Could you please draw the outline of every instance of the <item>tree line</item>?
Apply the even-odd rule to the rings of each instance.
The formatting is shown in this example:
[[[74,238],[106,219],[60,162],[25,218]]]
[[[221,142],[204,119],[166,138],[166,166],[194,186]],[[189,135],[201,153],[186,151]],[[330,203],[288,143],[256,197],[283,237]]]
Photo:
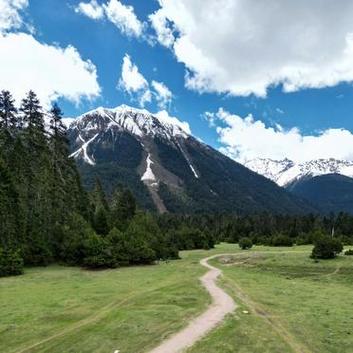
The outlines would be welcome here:
[[[241,238],[249,238],[253,244],[275,246],[286,246],[312,244],[319,238],[325,236],[332,236],[338,239],[344,244],[349,245],[353,245],[353,215],[345,213],[323,215],[317,214],[299,215],[260,213],[245,216],[226,214],[182,215],[175,215],[167,214],[158,217],[158,221],[162,230],[167,231],[173,231],[185,227],[204,234],[205,238],[214,242],[221,242],[238,243]]]

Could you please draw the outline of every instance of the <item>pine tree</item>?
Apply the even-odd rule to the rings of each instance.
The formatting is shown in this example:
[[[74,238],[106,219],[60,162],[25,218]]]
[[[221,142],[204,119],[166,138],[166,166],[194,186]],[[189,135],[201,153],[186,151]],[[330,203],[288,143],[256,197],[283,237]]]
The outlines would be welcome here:
[[[0,94],[0,147],[2,155],[6,162],[10,161],[10,157],[13,146],[13,141],[15,137],[16,123],[16,113],[17,111],[14,105],[14,101],[9,91],[1,91]]]
[[[10,92],[5,90],[4,90],[0,92],[0,129],[13,130],[15,129],[17,124],[17,120],[16,116],[17,110],[14,104],[14,100]]]
[[[130,190],[126,189],[119,189],[114,192],[112,200],[111,215],[112,226],[117,228],[121,230],[126,230],[130,221],[132,220],[136,213],[136,202],[134,197]]]
[[[17,217],[21,216],[19,212],[18,195],[15,189],[15,187],[7,166],[0,156],[0,222],[1,226],[0,239],[0,247],[6,249],[12,247],[18,247],[20,244],[18,237]]]
[[[50,155],[48,146],[48,142],[44,126],[44,119],[41,106],[37,97],[33,91],[30,91],[25,99],[23,99],[20,109],[24,123],[23,138],[23,144],[27,154],[28,158],[24,167],[24,174],[27,182],[26,209],[26,233],[27,239],[26,246],[26,263],[43,264],[48,263],[51,252],[50,245],[48,240],[52,232],[51,214],[52,210],[52,203],[50,199],[50,181],[52,176],[52,172],[50,166]]]
[[[96,232],[101,235],[107,235],[109,231],[109,222],[110,224],[109,215],[110,212],[108,203],[106,197],[99,179],[96,179],[95,188],[91,194],[91,198],[93,211],[93,226]]]
[[[109,210],[109,206],[107,201],[106,196],[101,183],[99,179],[97,178],[96,177],[94,189],[91,195],[93,205],[96,209],[102,207],[107,211]]]

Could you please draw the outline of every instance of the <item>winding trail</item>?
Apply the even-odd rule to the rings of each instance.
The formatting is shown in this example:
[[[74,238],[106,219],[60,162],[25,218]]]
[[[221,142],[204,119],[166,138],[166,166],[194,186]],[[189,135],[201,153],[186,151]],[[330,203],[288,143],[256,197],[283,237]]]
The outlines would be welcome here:
[[[149,352],[150,353],[179,353],[192,346],[196,342],[203,337],[210,331],[223,321],[224,317],[235,310],[237,306],[233,299],[222,289],[216,285],[216,281],[222,274],[221,270],[209,264],[208,261],[216,257],[225,256],[222,254],[217,254],[201,260],[200,264],[210,270],[200,278],[201,282],[212,297],[212,303],[206,311],[191,322],[188,326],[166,340],[159,346]]]

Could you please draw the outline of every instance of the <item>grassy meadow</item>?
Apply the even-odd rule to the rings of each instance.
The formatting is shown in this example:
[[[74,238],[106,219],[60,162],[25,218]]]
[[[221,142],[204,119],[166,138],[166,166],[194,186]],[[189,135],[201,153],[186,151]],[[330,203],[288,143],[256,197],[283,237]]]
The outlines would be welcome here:
[[[344,353],[353,352],[353,256],[341,256],[333,260],[323,260],[316,262],[309,258],[311,247],[302,246],[290,248],[273,248],[257,247],[250,251],[244,251],[235,256],[219,258],[212,262],[222,269],[224,274],[222,285],[240,304],[236,314],[231,317],[220,327],[203,340],[190,349],[189,353],[272,352],[287,352]]]
[[[188,351],[192,353],[239,352],[245,353],[270,352],[353,352],[353,257],[341,256],[334,260],[315,262],[309,258],[311,247],[304,246],[289,248],[256,247],[249,251],[240,251],[236,245],[222,244],[210,251],[182,251],[182,259],[156,265],[100,271],[89,271],[77,268],[56,266],[28,269],[23,276],[0,279],[0,352],[5,353],[64,353],[109,353],[119,349],[121,353],[138,353],[147,352],[167,336],[186,325],[190,319],[205,309],[211,300],[197,279],[207,270],[198,264],[199,259],[217,253],[234,253],[236,256],[228,256],[213,260],[213,264],[223,269],[224,275],[220,283],[235,299],[239,306],[234,314],[228,316],[224,323]]]

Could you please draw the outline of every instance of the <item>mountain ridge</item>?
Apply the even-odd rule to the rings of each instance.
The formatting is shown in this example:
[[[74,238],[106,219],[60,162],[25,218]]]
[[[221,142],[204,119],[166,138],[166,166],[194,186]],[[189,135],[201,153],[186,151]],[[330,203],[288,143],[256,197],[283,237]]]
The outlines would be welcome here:
[[[289,159],[278,160],[257,158],[244,163],[244,165],[255,172],[262,175],[275,182],[280,186],[287,187],[305,178],[306,179],[329,174],[338,174],[353,178],[353,162],[345,160],[340,160],[332,158],[326,159],[319,159],[302,162],[295,162]]]
[[[289,194],[267,179],[253,172],[200,141],[191,134],[188,124],[169,116],[166,112],[153,114],[143,109],[137,109],[125,105],[111,109],[101,107],[86,113],[71,122],[68,132],[71,148],[71,157],[75,159],[80,169],[83,180],[87,187],[92,187],[94,178],[99,176],[109,195],[119,182],[133,189],[144,207],[156,209],[160,212],[176,212],[185,213],[210,211],[215,212],[233,212],[240,213],[261,212],[269,210],[279,213],[301,213],[315,210],[303,201]]]

